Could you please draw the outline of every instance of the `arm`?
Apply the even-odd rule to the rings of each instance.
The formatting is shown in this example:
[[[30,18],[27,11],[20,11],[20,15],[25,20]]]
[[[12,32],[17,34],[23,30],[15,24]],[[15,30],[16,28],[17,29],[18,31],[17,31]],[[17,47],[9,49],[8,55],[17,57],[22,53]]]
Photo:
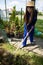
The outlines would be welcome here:
[[[32,25],[34,26],[36,24],[37,18],[37,14],[38,14],[37,10],[35,10],[33,18],[33,22]]]
[[[33,30],[34,26],[32,26],[28,33],[29,33]]]

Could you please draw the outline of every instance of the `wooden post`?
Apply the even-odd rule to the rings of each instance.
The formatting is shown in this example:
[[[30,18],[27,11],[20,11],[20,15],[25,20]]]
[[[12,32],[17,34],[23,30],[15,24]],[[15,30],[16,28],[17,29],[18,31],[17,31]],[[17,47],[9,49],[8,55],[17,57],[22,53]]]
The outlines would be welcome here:
[[[6,21],[7,19],[7,9],[6,0],[5,1],[5,7],[6,17]]]
[[[35,5],[35,1],[37,0],[32,0],[30,1],[34,1],[34,5]]]

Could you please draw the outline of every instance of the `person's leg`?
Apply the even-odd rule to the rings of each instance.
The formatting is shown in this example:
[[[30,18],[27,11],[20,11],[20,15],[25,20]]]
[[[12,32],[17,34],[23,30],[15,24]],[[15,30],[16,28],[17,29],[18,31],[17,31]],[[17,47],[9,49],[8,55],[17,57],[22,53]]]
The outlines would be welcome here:
[[[30,35],[30,39],[31,45],[33,43],[34,35],[34,29],[33,29],[30,34],[29,37]]]
[[[21,49],[22,47],[26,46],[27,39],[24,40],[25,37],[27,33],[27,27],[26,27],[26,24],[24,24],[24,34],[23,34],[23,39],[21,43],[22,43],[20,47]],[[23,40],[24,40],[24,41]]]
[[[23,39],[24,39],[27,33],[27,28],[25,23],[24,26],[24,32]],[[23,46],[26,46],[27,39],[25,39],[23,43]]]

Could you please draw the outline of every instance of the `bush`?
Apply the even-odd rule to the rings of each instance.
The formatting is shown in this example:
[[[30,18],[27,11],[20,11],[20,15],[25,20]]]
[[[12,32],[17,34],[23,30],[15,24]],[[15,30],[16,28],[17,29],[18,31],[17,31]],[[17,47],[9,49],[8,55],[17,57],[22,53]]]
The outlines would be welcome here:
[[[39,15],[43,16],[43,14],[40,12],[38,12],[38,16]]]
[[[4,22],[0,17],[0,29],[3,29],[4,27]]]
[[[16,56],[11,54],[12,53],[7,52],[2,48],[0,48],[0,65],[30,65],[24,58],[19,55]]]

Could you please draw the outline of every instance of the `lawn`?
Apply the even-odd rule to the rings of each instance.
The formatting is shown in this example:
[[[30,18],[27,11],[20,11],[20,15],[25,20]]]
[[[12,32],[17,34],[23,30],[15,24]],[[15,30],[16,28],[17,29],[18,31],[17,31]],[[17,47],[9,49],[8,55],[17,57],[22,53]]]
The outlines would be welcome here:
[[[37,30],[43,33],[43,20],[39,20],[41,19],[37,20],[36,24],[36,28],[39,29]]]
[[[43,56],[38,55],[32,52],[28,52],[21,49],[18,50],[18,51],[14,54],[14,52],[16,48],[15,48],[8,43],[5,43],[1,45],[0,48],[2,48],[7,51],[6,52],[8,51],[8,52],[10,52],[10,54],[11,56],[8,55],[3,57],[3,56],[1,60],[4,60],[5,62],[7,62],[7,63],[10,62],[11,63],[12,61],[11,60],[13,60],[14,57],[14,63],[11,64],[8,64],[8,65],[43,65]],[[3,58],[6,57],[7,58],[7,56],[8,56],[8,58],[7,61],[3,59]],[[13,55],[13,58],[11,57]],[[1,63],[2,61],[0,62]],[[2,55],[0,57],[1,57]],[[8,61],[8,60],[10,60]],[[7,64],[6,65],[7,65]]]
[[[38,19],[35,26],[35,31],[36,29],[35,36],[38,37],[43,38],[43,20]]]

